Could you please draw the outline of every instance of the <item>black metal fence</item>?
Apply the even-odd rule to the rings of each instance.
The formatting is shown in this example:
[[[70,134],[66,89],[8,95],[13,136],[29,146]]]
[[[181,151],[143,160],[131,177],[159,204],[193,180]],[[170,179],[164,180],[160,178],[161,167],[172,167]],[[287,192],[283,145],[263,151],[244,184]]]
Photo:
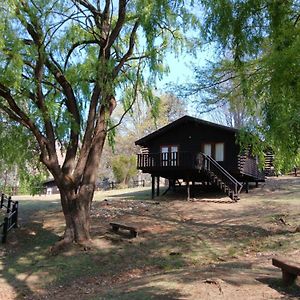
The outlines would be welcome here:
[[[5,215],[4,220],[0,225],[0,231],[2,227],[2,235],[1,242],[4,243],[6,242],[8,233],[11,229],[16,228],[17,228],[18,224],[18,201],[13,201],[9,195],[9,197],[3,194],[1,194],[1,196],[0,209],[4,209],[6,212],[6,217]]]

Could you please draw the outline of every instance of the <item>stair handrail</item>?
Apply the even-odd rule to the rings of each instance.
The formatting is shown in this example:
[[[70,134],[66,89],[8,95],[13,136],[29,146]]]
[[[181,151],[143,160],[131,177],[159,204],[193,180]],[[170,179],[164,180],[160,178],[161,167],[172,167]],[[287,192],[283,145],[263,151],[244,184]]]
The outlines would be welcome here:
[[[218,169],[236,186],[236,190],[235,192],[239,193],[243,187],[241,183],[235,178],[225,169],[215,160],[210,156],[203,153],[199,153],[205,158],[203,159],[206,159],[211,163]],[[239,189],[237,189],[237,186],[239,186]],[[205,167],[205,164],[204,165]]]

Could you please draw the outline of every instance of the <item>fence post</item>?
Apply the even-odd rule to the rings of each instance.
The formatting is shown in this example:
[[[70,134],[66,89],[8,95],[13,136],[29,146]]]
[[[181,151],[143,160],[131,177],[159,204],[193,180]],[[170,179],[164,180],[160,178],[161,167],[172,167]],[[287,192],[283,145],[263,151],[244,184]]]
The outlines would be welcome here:
[[[7,236],[8,224],[8,217],[5,217],[4,220],[3,228],[2,243],[6,243]]]
[[[2,192],[1,197],[1,203],[0,208],[2,208],[4,203],[4,195]]]
[[[15,201],[13,205],[13,207],[12,212],[14,213],[13,218],[13,222],[14,226],[12,227],[17,228],[18,226],[18,201]]]
[[[12,203],[11,197],[8,198],[7,207],[7,213],[10,213],[11,209],[11,201]]]

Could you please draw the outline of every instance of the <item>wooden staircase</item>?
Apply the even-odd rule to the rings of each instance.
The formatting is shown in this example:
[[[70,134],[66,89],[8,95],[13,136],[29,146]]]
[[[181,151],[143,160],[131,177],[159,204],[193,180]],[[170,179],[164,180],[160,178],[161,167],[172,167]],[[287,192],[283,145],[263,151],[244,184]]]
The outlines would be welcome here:
[[[202,153],[201,152],[202,160],[202,168],[207,174],[212,182],[216,185],[229,196],[232,200],[237,201],[239,200],[239,195],[242,188],[242,184],[239,182],[215,160],[209,156]]]
[[[275,176],[276,174],[274,166],[274,161],[275,157],[272,151],[267,151],[265,154],[265,159],[264,172],[266,176]]]

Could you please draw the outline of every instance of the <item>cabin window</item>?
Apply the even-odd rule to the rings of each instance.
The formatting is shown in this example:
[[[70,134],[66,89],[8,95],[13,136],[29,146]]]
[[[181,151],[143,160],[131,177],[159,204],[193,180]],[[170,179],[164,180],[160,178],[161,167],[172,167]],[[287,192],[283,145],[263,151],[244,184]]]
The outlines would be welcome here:
[[[218,161],[224,161],[224,143],[216,143],[215,146],[215,160]]]
[[[163,146],[162,148],[161,146],[161,160],[162,166],[167,166],[168,164],[168,159],[169,147],[167,147]]]
[[[212,156],[212,144],[204,144],[204,154],[210,156]]]
[[[174,145],[169,145],[171,146],[161,146],[161,165],[164,166],[177,166],[178,164],[178,146]]]
[[[220,162],[224,161],[224,143],[206,143],[204,144],[203,145],[203,153],[206,155],[211,157],[217,161]]]

